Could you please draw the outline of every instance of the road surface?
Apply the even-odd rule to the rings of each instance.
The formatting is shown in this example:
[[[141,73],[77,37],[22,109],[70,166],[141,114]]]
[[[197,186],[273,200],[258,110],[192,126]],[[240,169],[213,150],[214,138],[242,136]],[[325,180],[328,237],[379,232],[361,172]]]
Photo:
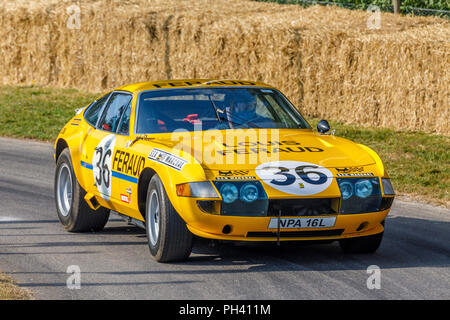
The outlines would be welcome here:
[[[53,181],[54,169],[52,145],[43,143],[0,138],[0,270],[12,276],[20,286],[31,289],[37,299],[303,299],[450,299],[450,210],[423,204],[396,201],[386,223],[385,237],[377,253],[370,255],[344,255],[337,244],[292,247],[216,245],[204,240],[196,241],[189,261],[182,263],[160,264],[150,258],[145,231],[128,224],[113,213],[103,232],[78,234],[67,233],[58,221],[53,196]],[[66,283],[76,285],[72,273],[67,273],[69,265],[80,269],[80,289],[70,289]],[[370,266],[379,266],[379,290],[373,277],[377,271]]]

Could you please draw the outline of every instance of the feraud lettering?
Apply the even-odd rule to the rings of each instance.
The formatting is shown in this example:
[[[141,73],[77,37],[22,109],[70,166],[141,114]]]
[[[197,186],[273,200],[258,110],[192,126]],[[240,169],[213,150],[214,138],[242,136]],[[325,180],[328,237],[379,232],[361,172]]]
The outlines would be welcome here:
[[[256,85],[256,83],[248,81],[243,81],[225,80],[222,80],[218,81],[211,81],[207,82],[195,81],[182,81],[164,82],[156,83],[152,85],[157,88],[169,87],[183,87],[197,85],[210,85],[214,86],[221,85],[227,86],[234,85],[252,86]]]
[[[132,154],[123,150],[116,149],[114,154],[112,166],[113,170],[123,173],[127,175],[138,176],[142,171],[145,167],[145,157],[138,155]]]
[[[288,153],[309,152],[323,152],[324,150],[320,148],[311,146],[300,146],[301,144],[295,141],[268,141],[267,143],[263,143],[256,141],[258,142],[240,142],[235,145],[229,145],[223,142],[224,149],[217,152],[223,155],[230,153],[243,154],[256,154],[261,152],[270,153],[279,153],[284,152]]]

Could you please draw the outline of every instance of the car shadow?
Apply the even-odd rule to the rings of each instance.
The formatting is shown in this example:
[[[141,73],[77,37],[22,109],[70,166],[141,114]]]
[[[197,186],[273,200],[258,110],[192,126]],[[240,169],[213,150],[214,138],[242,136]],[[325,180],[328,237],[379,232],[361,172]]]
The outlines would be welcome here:
[[[387,218],[383,241],[377,251],[371,254],[344,254],[336,241],[330,244],[312,244],[292,243],[286,244],[282,242],[280,246],[275,243],[256,243],[248,244],[214,243],[204,240],[197,240],[193,249],[193,253],[185,265],[223,265],[249,265],[250,269],[262,271],[304,269],[318,271],[347,270],[358,270],[365,269],[372,264],[384,268],[449,267],[450,261],[450,222],[438,221],[396,216]]]
[[[138,270],[118,272],[129,274],[153,274],[157,273],[180,274],[234,273],[307,270],[311,271],[364,270],[372,264],[384,268],[450,267],[450,222],[399,216],[389,216],[386,221],[386,229],[382,243],[377,252],[372,254],[343,254],[337,242],[323,244],[283,243],[279,246],[274,243],[222,243],[196,237],[191,255],[187,261],[162,264],[157,268],[148,251],[145,230],[113,219],[101,232],[79,234],[62,232],[58,235],[70,241],[33,241],[44,234],[22,232],[21,236],[26,239],[28,234],[30,240],[19,243],[1,243],[11,248],[50,248],[58,252],[58,248],[77,248],[86,254],[97,254],[103,251],[102,247],[116,246],[115,250],[130,250],[134,246],[137,257],[136,261],[144,262]],[[7,223],[4,227],[18,227],[25,221],[15,221],[18,225]],[[39,220],[34,221],[28,220],[26,227],[32,228],[34,223],[41,224]],[[19,254],[10,250],[1,254],[10,255]],[[141,251],[148,252],[148,258],[142,256]],[[44,221],[52,224],[58,221]],[[33,253],[29,251],[25,254]]]

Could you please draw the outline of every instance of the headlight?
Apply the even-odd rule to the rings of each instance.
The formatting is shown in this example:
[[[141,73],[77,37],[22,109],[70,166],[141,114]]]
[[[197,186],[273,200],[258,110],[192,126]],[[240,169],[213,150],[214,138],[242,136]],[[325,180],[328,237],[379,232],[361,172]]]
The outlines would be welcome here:
[[[337,178],[338,185],[341,192],[341,197],[340,214],[352,214],[376,212],[380,210],[381,202],[382,201],[380,183],[380,179],[376,177],[371,178]]]
[[[177,196],[189,197],[202,198],[220,198],[212,185],[209,181],[203,181],[201,182],[195,182],[180,184],[176,185]]]
[[[240,190],[240,199],[245,202],[249,203],[254,201],[258,199],[258,189],[255,185],[247,183],[248,184],[243,185]]]
[[[225,183],[220,189],[220,193],[222,196],[224,202],[227,203],[231,203],[238,199],[239,195],[239,193],[237,187],[233,184],[229,183]]]
[[[385,195],[395,195],[395,193],[393,187],[389,178],[382,178],[381,181],[382,179],[383,190]]]
[[[366,198],[372,194],[373,189],[371,181],[367,180],[359,180],[359,181],[355,183],[355,193],[358,197],[362,198]]]
[[[349,182],[342,182],[339,187],[340,187],[341,192],[343,200],[349,199],[349,198],[353,196],[354,193],[353,188],[353,184]]]
[[[269,203],[267,195],[262,185],[259,181],[237,180],[231,181],[213,181],[214,185],[219,192],[223,200],[220,206],[220,214],[228,216],[257,216],[259,217],[266,216]]]

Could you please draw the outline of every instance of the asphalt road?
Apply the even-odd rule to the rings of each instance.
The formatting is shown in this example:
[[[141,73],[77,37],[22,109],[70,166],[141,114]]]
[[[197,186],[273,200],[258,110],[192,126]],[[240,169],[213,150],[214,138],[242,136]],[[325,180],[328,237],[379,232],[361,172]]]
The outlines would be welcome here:
[[[149,254],[145,232],[137,227],[128,225],[116,215],[112,215],[103,232],[79,234],[67,233],[60,224],[56,215],[53,194],[54,163],[52,158],[53,150],[50,144],[0,138],[0,270],[10,275],[22,286],[31,289],[37,299],[410,299],[450,299],[450,210],[421,204],[396,201],[386,223],[385,237],[377,253],[370,255],[344,255],[337,244],[292,247],[215,245],[203,240],[196,242],[190,260],[183,263],[161,264],[154,262]],[[71,275],[67,271],[72,264],[80,267],[81,289],[69,289],[66,282]],[[380,289],[369,289],[366,282],[373,273],[368,273],[367,268],[374,265],[380,267]]]

